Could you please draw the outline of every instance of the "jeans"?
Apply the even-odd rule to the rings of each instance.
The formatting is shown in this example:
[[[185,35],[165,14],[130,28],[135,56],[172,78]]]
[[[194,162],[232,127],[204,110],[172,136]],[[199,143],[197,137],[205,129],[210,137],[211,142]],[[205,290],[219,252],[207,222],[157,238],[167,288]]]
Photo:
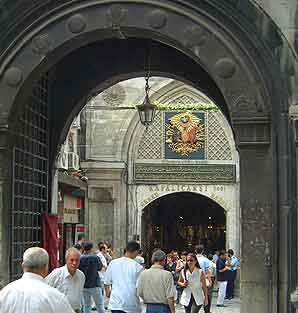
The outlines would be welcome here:
[[[84,305],[84,313],[91,313],[91,297],[92,297],[95,303],[97,310],[98,313],[104,313],[104,301],[102,293],[102,288],[98,287],[94,287],[96,288],[85,288],[83,289]]]
[[[203,305],[200,305],[198,306],[195,301],[193,295],[191,295],[191,298],[188,306],[184,306],[185,310],[185,313],[198,313],[200,310],[202,306]]]
[[[82,294],[80,302],[80,313],[85,313],[84,308],[84,299],[83,294]]]
[[[171,311],[169,305],[163,304],[147,304],[146,313],[171,313]]]
[[[224,304],[224,300],[226,295],[226,291],[227,281],[218,281],[219,291],[218,289],[218,294],[217,305],[222,305]]]

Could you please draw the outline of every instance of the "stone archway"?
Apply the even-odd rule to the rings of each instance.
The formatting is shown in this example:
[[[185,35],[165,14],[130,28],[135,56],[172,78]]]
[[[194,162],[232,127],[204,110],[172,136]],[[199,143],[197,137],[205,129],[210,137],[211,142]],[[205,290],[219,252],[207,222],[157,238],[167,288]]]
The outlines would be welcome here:
[[[138,211],[137,233],[141,238],[142,232],[142,215],[145,207],[159,198],[178,193],[185,192],[200,195],[212,200],[224,209],[226,217],[226,247],[234,249],[239,256],[240,254],[240,230],[238,220],[239,222],[239,209],[236,186],[215,185],[198,185],[176,184],[160,184],[156,185],[149,185],[137,186],[137,199],[135,199]]]
[[[244,14],[228,4],[223,7],[221,1],[205,1],[197,5],[187,4],[183,1],[115,1],[101,1],[65,2],[60,6],[46,3],[34,9],[30,7],[27,20],[15,26],[18,35],[13,39],[7,34],[1,59],[0,75],[1,113],[0,117],[2,150],[1,185],[2,200],[1,211],[1,243],[9,242],[13,230],[7,231],[3,225],[10,224],[11,212],[11,200],[16,194],[10,183],[12,175],[10,168],[15,141],[11,140],[16,120],[24,108],[24,103],[32,92],[33,83],[49,71],[50,113],[56,117],[55,123],[49,128],[51,141],[46,144],[49,149],[49,167],[45,173],[50,175],[59,143],[73,117],[82,107],[87,97],[93,92],[97,92],[124,78],[143,75],[146,71],[143,60],[147,53],[148,42],[153,46],[152,73],[161,73],[166,76],[179,78],[201,89],[218,103],[231,123],[237,139],[242,179],[241,198],[243,246],[242,292],[246,296],[242,304],[242,313],[268,310],[274,313],[277,309],[276,294],[278,287],[278,245],[275,228],[277,222],[278,208],[287,209],[289,200],[288,174],[283,168],[288,168],[287,157],[287,116],[282,112],[286,112],[289,99],[280,70],[278,53],[271,54],[272,47],[267,45],[265,35],[259,31],[254,22],[248,21]],[[273,294],[268,294],[266,289],[269,284],[263,259],[264,253],[268,253],[273,263],[273,272],[268,265],[269,272],[272,276]],[[1,265],[2,281],[7,280],[9,257],[4,243],[1,247]],[[277,36],[273,49],[277,49],[284,44],[271,22],[267,28]],[[15,18],[22,11],[21,7],[18,13],[11,8],[10,14]],[[86,74],[79,77],[74,75],[75,70]],[[133,61],[130,54],[133,48],[135,52]],[[103,62],[96,67],[99,56]],[[282,222],[286,223],[287,216],[282,216]],[[278,181],[283,189],[277,187]],[[277,140],[282,135],[284,140]]]
[[[160,248],[169,253],[172,249],[176,249],[180,252],[185,251],[193,252],[198,244],[204,244],[207,253],[213,253],[218,249],[224,249],[229,245],[226,231],[231,225],[227,225],[227,211],[217,203],[197,192],[181,191],[165,194],[153,200],[142,209],[142,213],[140,242],[146,256],[146,264],[150,264],[150,259],[153,249]]]

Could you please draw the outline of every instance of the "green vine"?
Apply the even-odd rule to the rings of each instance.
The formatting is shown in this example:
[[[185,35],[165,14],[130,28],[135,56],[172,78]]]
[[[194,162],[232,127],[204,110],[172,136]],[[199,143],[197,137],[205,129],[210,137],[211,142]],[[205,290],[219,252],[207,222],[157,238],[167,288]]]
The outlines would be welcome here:
[[[169,110],[178,111],[219,111],[219,109],[215,104],[211,103],[200,103],[202,102],[186,104],[170,103],[164,103],[154,102],[158,110],[163,111],[171,111]]]

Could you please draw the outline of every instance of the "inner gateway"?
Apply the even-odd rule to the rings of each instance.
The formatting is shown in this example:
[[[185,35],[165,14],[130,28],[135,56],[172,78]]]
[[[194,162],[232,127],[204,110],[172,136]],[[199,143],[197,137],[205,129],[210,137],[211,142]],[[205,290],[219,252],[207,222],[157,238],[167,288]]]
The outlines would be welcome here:
[[[176,248],[179,252],[186,250],[193,250],[197,244],[203,244],[207,249],[207,253],[213,253],[217,249],[224,249],[226,246],[226,219],[225,210],[219,205],[208,197],[190,192],[179,192],[158,198],[146,206],[143,211],[142,222],[142,228],[143,238],[142,243],[145,247],[146,259],[150,259],[150,256],[155,248],[162,248],[166,253]]]
[[[127,226],[127,238],[140,240],[149,261],[153,249],[159,247],[168,251],[172,249],[191,250],[201,241],[205,247],[209,238],[212,242],[210,250],[229,248],[240,254],[239,207],[239,159],[231,129],[225,117],[215,104],[202,92],[180,81],[161,77],[151,77],[150,82],[150,100],[160,108],[156,113],[153,123],[146,128],[139,122],[139,117],[133,106],[143,103],[144,95],[144,78],[136,78],[120,82],[91,99],[82,113],[80,134],[86,137],[80,142],[85,142],[81,165],[88,178],[89,191],[92,196],[92,202],[88,213],[90,237],[95,243],[106,237],[112,241],[115,247],[121,247],[118,225]],[[60,154],[67,153],[67,143],[62,150]],[[73,129],[69,133],[78,131]]]

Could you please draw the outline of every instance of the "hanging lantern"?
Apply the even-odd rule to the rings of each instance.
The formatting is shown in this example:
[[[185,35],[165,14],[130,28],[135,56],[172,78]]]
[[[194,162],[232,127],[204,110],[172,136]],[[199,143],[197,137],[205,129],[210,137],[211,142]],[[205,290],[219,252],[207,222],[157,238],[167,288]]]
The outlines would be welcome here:
[[[145,97],[144,102],[140,105],[137,106],[138,111],[141,124],[147,127],[154,121],[154,119],[156,111],[156,106],[150,102],[149,95],[149,75],[146,79],[145,93]]]

